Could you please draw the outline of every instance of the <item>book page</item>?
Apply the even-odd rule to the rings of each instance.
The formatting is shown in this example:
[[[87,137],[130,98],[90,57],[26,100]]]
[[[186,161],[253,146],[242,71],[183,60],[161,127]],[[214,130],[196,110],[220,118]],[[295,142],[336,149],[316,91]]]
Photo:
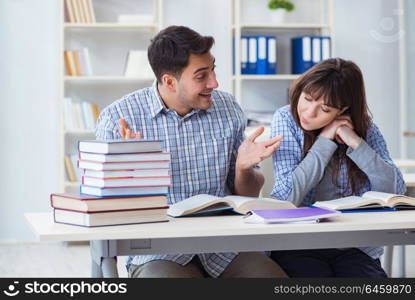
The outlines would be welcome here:
[[[211,195],[205,194],[199,194],[201,195],[196,195],[183,200],[174,204],[172,204],[168,210],[168,214],[173,217],[178,216],[189,214],[202,209],[215,203],[223,201],[223,199]]]
[[[392,207],[398,205],[404,205],[415,206],[415,198],[404,195],[393,194],[380,192],[368,191],[370,192],[367,192],[362,196],[374,198],[381,199],[387,203]]]
[[[350,197],[345,197],[332,200],[324,201],[319,201],[315,203],[314,202],[314,206],[327,208],[334,209],[346,209],[355,208],[366,205],[371,204],[375,204],[379,202],[373,199],[368,199],[357,196],[348,196]]]
[[[392,197],[401,196],[396,194],[386,193],[373,191],[369,191],[365,193],[361,196],[367,199],[376,199],[384,201],[386,203],[389,201],[387,200],[394,198]]]
[[[225,201],[233,207],[235,211],[239,213],[244,214],[249,211],[255,209],[281,209],[296,208],[291,202],[287,201],[283,201],[271,198],[263,198],[251,197],[231,195],[224,197]]]

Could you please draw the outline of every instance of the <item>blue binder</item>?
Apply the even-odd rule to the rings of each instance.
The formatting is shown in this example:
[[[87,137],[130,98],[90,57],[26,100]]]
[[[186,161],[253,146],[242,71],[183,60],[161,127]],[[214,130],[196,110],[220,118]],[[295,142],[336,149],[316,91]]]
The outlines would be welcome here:
[[[268,36],[267,39],[267,74],[277,74],[277,38],[273,36]]]
[[[331,58],[331,38],[327,36],[321,36],[321,59],[322,61],[327,59],[330,58]]]
[[[301,74],[308,70],[308,69],[312,67],[312,45],[310,36],[301,36],[303,37],[292,38],[291,42],[292,46],[292,74]]]
[[[241,50],[240,48],[241,54],[241,74],[249,74],[248,65],[248,38],[250,37],[246,36],[241,36]]]
[[[254,36],[249,36],[248,41],[248,74],[256,74],[257,70],[257,38]]]
[[[321,49],[321,40],[320,36],[313,36],[312,38],[311,36],[312,48],[312,58],[313,66],[321,62],[321,54],[322,56]]]
[[[255,37],[257,41],[257,59],[256,74],[267,74],[267,46],[267,36],[259,35]]]

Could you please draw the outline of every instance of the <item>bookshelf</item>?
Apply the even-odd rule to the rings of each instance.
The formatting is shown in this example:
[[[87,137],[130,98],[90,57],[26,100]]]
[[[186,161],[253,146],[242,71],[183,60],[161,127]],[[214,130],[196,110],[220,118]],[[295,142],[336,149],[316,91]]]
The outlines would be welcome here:
[[[146,50],[151,39],[162,27],[163,0],[60,0],[59,8],[60,12],[60,51],[62,58],[60,66],[60,96],[57,104],[60,112],[60,166],[60,191],[65,192],[78,191],[80,182],[69,178],[65,162],[65,157],[69,158],[77,153],[77,141],[81,139],[95,139],[95,134],[93,128],[81,128],[68,126],[68,107],[65,101],[70,98],[72,103],[80,103],[86,107],[95,103],[100,110],[122,96],[140,88],[150,85],[154,79],[153,75],[129,77],[124,76],[125,67],[128,60],[128,54],[130,50]],[[89,72],[81,72],[77,75],[70,75],[67,70],[68,66],[64,56],[64,51],[77,51],[88,48],[88,60],[91,67]],[[78,20],[74,16],[75,8],[69,16],[67,3],[75,3],[77,6]],[[81,115],[74,113],[70,117],[78,118],[78,122],[85,121],[86,114],[83,109]],[[78,51],[79,65],[82,71],[86,70],[85,61],[81,59]],[[88,1],[91,5],[92,13],[87,11]],[[124,21],[120,20],[120,16],[124,16]],[[131,19],[132,15],[135,15],[135,19]],[[76,159],[72,158],[72,165]],[[80,7],[84,7],[83,11]]]
[[[231,29],[230,38],[234,48],[233,60],[234,69],[231,76],[233,93],[245,112],[254,111],[264,111],[273,112],[278,108],[286,104],[288,99],[288,89],[290,85],[299,75],[291,74],[291,46],[290,41],[292,37],[307,35],[322,35],[331,37],[331,52],[333,56],[332,0],[312,0],[308,1],[294,0],[295,10],[287,13],[284,22],[278,23],[272,22],[271,12],[267,6],[268,0],[231,0]],[[277,74],[255,75],[241,74],[240,58],[241,54],[241,35],[262,35],[277,36]]]
[[[260,119],[268,119],[278,108],[288,104],[288,90],[293,81],[300,76],[291,72],[291,38],[306,35],[322,35],[331,37],[331,56],[334,52],[332,0],[293,0],[295,10],[286,14],[284,22],[279,23],[273,22],[267,4],[269,0],[231,0],[230,35],[230,42],[234,51],[231,55],[234,67],[230,76],[232,91],[248,118],[256,113],[265,113],[266,117]],[[252,74],[241,74],[241,35],[268,35],[277,37],[277,74],[256,75]],[[268,198],[273,187],[272,159],[268,158],[259,164],[266,179],[260,195]],[[264,134],[258,138],[258,141],[268,139],[271,133],[270,126],[264,123],[265,129]],[[245,134],[250,135],[260,125],[249,125]]]

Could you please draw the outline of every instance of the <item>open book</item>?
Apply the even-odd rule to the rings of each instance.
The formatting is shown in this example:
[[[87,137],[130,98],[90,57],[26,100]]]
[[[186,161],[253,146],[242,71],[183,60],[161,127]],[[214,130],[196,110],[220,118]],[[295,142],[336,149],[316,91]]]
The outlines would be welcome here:
[[[208,213],[225,210],[232,210],[237,213],[241,214],[245,214],[249,211],[255,209],[282,209],[295,208],[295,206],[290,202],[267,198],[246,197],[233,195],[224,197],[222,198],[215,196],[204,194],[200,194],[187,198],[180,202],[171,205],[167,212],[169,216],[176,217],[194,215]]]
[[[371,191],[364,193],[361,197],[357,196],[352,196],[326,201],[319,201],[313,204],[317,207],[339,210],[358,209],[368,208],[385,207],[393,207],[402,206],[413,207],[415,210],[415,198],[410,197],[403,195],[392,194],[380,192]]]

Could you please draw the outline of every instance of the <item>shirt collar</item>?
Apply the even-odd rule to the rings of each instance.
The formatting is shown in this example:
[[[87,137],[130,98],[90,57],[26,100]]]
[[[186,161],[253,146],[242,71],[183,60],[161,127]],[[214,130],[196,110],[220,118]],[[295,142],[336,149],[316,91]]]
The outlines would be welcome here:
[[[161,98],[158,91],[157,86],[157,80],[155,80],[152,85],[151,88],[152,101],[152,105],[150,107],[150,111],[151,115],[153,118],[157,116],[161,111],[166,110],[167,110],[167,108]]]
[[[156,117],[159,113],[163,111],[166,112],[170,111],[165,105],[158,91],[157,84],[158,84],[156,79],[152,84],[151,88],[152,100],[152,104],[150,107],[150,111],[152,118]],[[203,112],[211,113],[214,109],[214,99],[212,105],[209,109],[205,110],[201,110],[199,109],[193,110],[190,112],[185,116],[182,118],[187,118],[197,113],[205,113]]]

